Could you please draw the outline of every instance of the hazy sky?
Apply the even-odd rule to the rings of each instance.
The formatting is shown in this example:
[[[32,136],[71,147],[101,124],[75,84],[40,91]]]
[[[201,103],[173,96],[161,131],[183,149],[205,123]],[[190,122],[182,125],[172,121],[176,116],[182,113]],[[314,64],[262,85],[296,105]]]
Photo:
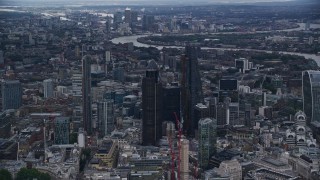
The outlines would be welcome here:
[[[293,1],[291,0],[175,0],[177,1],[169,0],[0,0],[0,2],[13,3],[61,3],[65,3],[69,4],[74,3],[84,3],[88,4],[100,2],[98,3],[113,3],[118,4],[132,3],[136,3],[143,2],[152,4],[155,3],[174,3],[181,2],[179,3],[188,2],[196,3],[200,2],[217,3],[235,3],[254,2],[276,2]]]

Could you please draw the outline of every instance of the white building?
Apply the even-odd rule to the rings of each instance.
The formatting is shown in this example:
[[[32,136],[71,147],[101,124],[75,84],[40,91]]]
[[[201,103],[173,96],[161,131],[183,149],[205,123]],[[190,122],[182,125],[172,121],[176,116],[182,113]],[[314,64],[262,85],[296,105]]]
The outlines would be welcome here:
[[[189,180],[189,175],[188,177],[189,171],[189,141],[186,139],[181,139],[181,148],[180,159],[181,161],[180,166],[181,178],[179,179],[184,180]]]
[[[54,92],[53,81],[51,79],[47,79],[43,81],[44,93],[44,98],[49,98],[54,96]]]
[[[230,180],[241,180],[242,178],[242,169],[241,164],[237,161],[239,160],[234,159],[233,160],[225,161],[221,162],[219,168],[215,169],[215,172],[221,176],[228,177],[229,177]]]

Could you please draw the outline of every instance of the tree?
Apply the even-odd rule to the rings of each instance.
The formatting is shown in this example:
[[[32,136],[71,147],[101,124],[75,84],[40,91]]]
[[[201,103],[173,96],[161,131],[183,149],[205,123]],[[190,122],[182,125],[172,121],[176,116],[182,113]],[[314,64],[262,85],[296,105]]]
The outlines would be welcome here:
[[[19,172],[17,173],[16,180],[33,180],[35,178],[41,180],[50,180],[51,178],[49,174],[47,173],[43,173],[34,168],[30,169],[25,168],[21,168]]]
[[[12,175],[9,171],[5,169],[1,169],[0,172],[0,180],[12,180]]]

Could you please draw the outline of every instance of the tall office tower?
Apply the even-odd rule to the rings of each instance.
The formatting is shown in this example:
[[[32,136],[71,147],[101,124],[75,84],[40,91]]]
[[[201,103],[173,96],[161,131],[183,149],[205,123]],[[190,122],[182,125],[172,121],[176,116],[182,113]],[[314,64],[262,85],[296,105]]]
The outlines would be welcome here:
[[[203,102],[202,85],[200,75],[198,64],[198,57],[201,50],[200,47],[190,46],[186,46],[185,51],[185,56],[183,55],[181,59],[182,78],[181,83],[181,97],[182,101],[181,101],[184,123],[183,125],[185,133],[188,136],[195,137],[195,131],[194,122],[198,120],[195,119],[193,108],[198,103]]]
[[[243,101],[242,100],[239,104],[239,117],[242,121],[243,124],[240,125],[246,125],[244,126],[249,127],[253,126],[251,124],[251,104]]]
[[[54,93],[54,90],[53,83],[52,79],[47,79],[43,81],[44,94],[44,98],[48,98],[53,97]]]
[[[79,45],[76,45],[75,50],[75,55],[78,59],[80,56],[80,49]]]
[[[72,95],[75,96],[80,96],[81,98],[82,94],[82,75],[80,71],[79,72],[75,72],[73,73],[71,78],[72,84]]]
[[[180,171],[181,175],[180,179],[183,180],[189,180],[189,149],[189,140],[185,139],[181,139],[181,144],[180,161],[181,159],[180,166]]]
[[[91,97],[91,63],[92,59],[91,56],[87,55],[83,57],[82,62],[82,90],[83,116],[83,125],[85,132],[86,130],[87,135],[91,135],[92,133],[92,116]]]
[[[109,100],[105,100],[98,102],[98,108],[97,112],[98,116],[98,122],[99,136],[102,137],[107,136],[105,135],[110,135],[111,133],[114,129],[114,107],[113,100],[107,99]]]
[[[131,14],[131,19],[132,23],[134,23],[138,22],[138,12],[136,11],[132,11]]]
[[[112,27],[111,21],[111,17],[107,17],[106,19],[105,26],[106,30],[105,28],[106,31],[104,31],[108,34],[106,35],[109,35],[111,31],[111,25]]]
[[[163,114],[162,112],[163,117],[163,121],[169,121],[175,123],[176,123],[176,120],[174,114],[175,112],[177,116],[180,121],[180,88],[179,86],[171,85],[169,86],[163,87]]]
[[[151,60],[148,65],[147,69],[146,74],[142,81],[142,102],[143,116],[142,139],[142,145],[156,145],[157,141],[161,138],[162,112],[162,85],[159,81],[159,74],[158,67],[155,61]]]
[[[238,84],[238,80],[231,78],[225,77],[219,81],[219,102],[224,102],[225,98],[227,97],[231,98],[231,102],[237,102],[239,101]]]
[[[194,107],[193,108],[195,120],[193,123],[194,123],[194,127],[197,131],[198,127],[198,121],[201,119],[210,117],[210,115],[209,108],[205,105],[201,103],[199,103]]]
[[[0,50],[0,64],[4,64],[4,55],[3,57],[4,54],[2,50]]]
[[[69,144],[69,138],[70,126],[70,122],[68,117],[56,117],[54,123],[54,143],[57,144]]]
[[[198,160],[199,166],[204,169],[206,169],[208,165],[210,159],[213,154],[214,156],[215,151],[217,132],[217,122],[215,119],[211,118],[205,118],[200,120],[198,125],[199,129],[198,133],[199,143]]]
[[[3,110],[12,109],[17,109],[21,107],[22,103],[22,90],[21,83],[17,80],[9,80],[11,81],[6,81],[2,82],[2,87],[1,91],[2,95],[2,108]]]
[[[303,100],[303,109],[307,117],[307,123],[309,126],[311,122],[313,124],[316,123],[320,123],[320,71],[313,71],[309,70],[311,71],[303,71],[302,74],[302,80]]]
[[[229,124],[229,109],[228,104],[223,103],[219,102],[216,107],[216,114],[215,118],[217,119],[217,125],[219,126],[223,126]]]
[[[142,30],[148,31],[146,30],[152,30],[153,24],[154,24],[154,20],[155,20],[153,15],[143,15],[142,20]]]
[[[126,8],[125,11],[125,15],[124,20],[126,24],[127,22],[130,26],[132,22],[131,15],[131,9],[130,8]]]
[[[235,59],[235,66],[240,72],[244,73],[250,69],[252,68],[249,66],[249,60],[245,58],[238,58],[240,59]]]
[[[114,15],[113,24],[115,29],[117,29],[119,24],[122,23],[122,16],[123,16],[121,12],[116,12]]]
[[[105,54],[105,62],[108,63],[111,61],[111,52],[110,51],[106,51]]]

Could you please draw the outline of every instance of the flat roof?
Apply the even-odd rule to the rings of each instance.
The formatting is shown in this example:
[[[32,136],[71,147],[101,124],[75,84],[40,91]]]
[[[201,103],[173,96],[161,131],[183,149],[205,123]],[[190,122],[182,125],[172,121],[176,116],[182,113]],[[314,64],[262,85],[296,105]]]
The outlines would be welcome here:
[[[29,115],[34,116],[61,116],[61,113],[32,113]]]

